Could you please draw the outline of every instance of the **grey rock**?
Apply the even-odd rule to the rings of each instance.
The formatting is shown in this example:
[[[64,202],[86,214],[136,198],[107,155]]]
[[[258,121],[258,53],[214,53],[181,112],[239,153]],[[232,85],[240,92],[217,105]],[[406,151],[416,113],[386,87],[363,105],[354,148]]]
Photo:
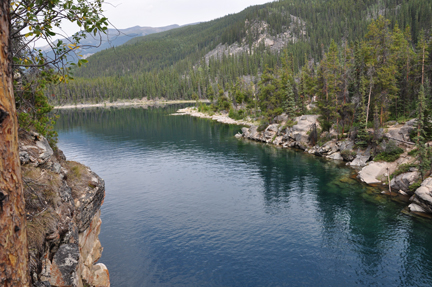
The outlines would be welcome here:
[[[53,264],[57,265],[59,271],[64,282],[65,286],[73,286],[78,279],[76,278],[77,274],[76,275],[76,270],[79,260],[80,253],[78,244],[62,244],[54,256],[53,260]]]
[[[391,180],[390,185],[393,190],[401,190],[409,194],[413,194],[409,190],[409,186],[415,182],[420,178],[420,173],[417,171],[413,171],[415,172],[410,172],[401,174],[397,176]]]
[[[42,282],[36,282],[32,285],[35,287],[51,287],[51,285],[48,281],[44,281]]]
[[[93,219],[94,215],[98,212],[101,207],[105,197],[105,184],[104,180],[97,175],[91,171],[92,176],[97,178],[98,182],[96,187],[92,189],[87,191],[83,196],[76,200],[79,202],[76,205],[77,214],[75,218],[80,232],[82,232],[88,228],[92,219]]]
[[[395,139],[401,141],[407,141],[409,142],[411,140],[409,136],[410,132],[415,128],[414,126],[416,122],[415,118],[405,123],[405,125],[401,127],[393,127],[389,128],[387,133],[384,135],[390,138]]]
[[[414,202],[413,203],[420,207],[423,211],[418,211],[416,212],[421,212],[432,213],[432,177],[428,177],[427,179],[423,181],[421,186],[416,190],[414,196],[410,199]]]
[[[340,161],[344,160],[340,153],[341,152],[336,152],[328,156],[327,157],[327,158],[335,160],[342,160]]]
[[[319,153],[322,155],[328,154],[332,154],[338,151],[339,149],[339,148],[335,141],[330,141],[326,143],[321,147],[319,149]]]
[[[358,155],[357,155],[355,159],[350,163],[348,165],[352,166],[356,166],[361,167],[366,166],[366,162],[370,159],[370,156]]]
[[[346,141],[342,141],[340,145],[340,151],[347,150],[352,150],[354,146],[354,141],[350,140],[344,140]]]
[[[54,163],[51,169],[52,169],[52,171],[58,174],[60,174],[62,166],[58,163]]]
[[[287,121],[288,117],[286,114],[282,114],[280,115],[275,117],[274,120],[276,122],[280,122],[278,123],[285,121]]]
[[[19,154],[21,165],[24,165],[30,162],[30,160],[28,152],[22,151],[20,151]]]
[[[298,123],[289,129],[288,127],[286,132],[289,137],[299,143],[306,143],[310,140],[309,139],[308,133],[310,132],[311,128],[314,124],[317,124],[318,115],[306,115],[298,117],[294,120]]]
[[[73,206],[74,202],[73,204],[72,192],[71,188],[64,182],[64,184],[60,187],[59,192],[60,197],[64,202],[68,203]]]
[[[411,203],[408,207],[411,212],[418,212],[425,213],[426,211],[420,206],[415,203]]]
[[[54,153],[48,142],[46,138],[42,136],[39,136],[37,141],[36,142],[36,146],[40,149],[40,153],[39,158],[41,160],[40,163],[43,163],[47,161]]]

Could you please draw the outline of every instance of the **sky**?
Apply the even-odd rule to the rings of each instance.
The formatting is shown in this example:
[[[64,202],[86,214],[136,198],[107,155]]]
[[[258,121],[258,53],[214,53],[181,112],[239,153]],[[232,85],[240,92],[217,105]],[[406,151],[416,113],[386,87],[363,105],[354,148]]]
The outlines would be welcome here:
[[[162,27],[174,24],[182,25],[208,21],[230,14],[237,13],[252,5],[263,4],[273,0],[211,0],[105,0],[104,7],[105,15],[116,29],[123,29],[135,26]],[[75,24],[70,23],[62,23],[62,31],[68,36],[70,36],[79,30]]]
[[[248,7],[253,5],[266,3],[272,0],[219,0],[215,1],[205,0],[106,0],[104,8],[106,11],[106,15],[111,22],[118,28],[122,29],[138,25],[141,26],[160,27],[175,24],[181,25],[212,20],[226,15],[239,12]]]
[[[135,26],[160,27],[176,24],[181,25],[210,21],[227,15],[237,13],[250,6],[271,2],[274,0],[182,0],[105,0],[103,6],[104,14],[112,24],[109,28],[123,29]],[[59,30],[55,29],[57,36],[53,37],[53,40],[71,36],[80,30],[76,24],[64,21]],[[45,41],[41,39],[34,43],[35,47],[42,47],[48,45]]]

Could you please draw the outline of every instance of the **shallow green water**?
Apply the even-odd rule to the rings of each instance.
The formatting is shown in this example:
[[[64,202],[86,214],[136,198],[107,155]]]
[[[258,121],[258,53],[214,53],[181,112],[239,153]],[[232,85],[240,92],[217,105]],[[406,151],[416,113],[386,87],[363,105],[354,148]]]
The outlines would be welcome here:
[[[70,160],[80,161],[89,166],[106,181],[106,197],[102,212],[102,231],[100,236],[104,250],[101,260],[110,270],[112,286],[432,286],[432,225],[429,220],[416,219],[400,212],[406,205],[393,201],[351,178],[351,170],[340,165],[295,151],[279,149],[259,143],[236,140],[233,136],[241,128],[184,116],[170,116],[179,106],[172,106],[167,108],[64,111],[57,125],[59,133],[59,146]]]

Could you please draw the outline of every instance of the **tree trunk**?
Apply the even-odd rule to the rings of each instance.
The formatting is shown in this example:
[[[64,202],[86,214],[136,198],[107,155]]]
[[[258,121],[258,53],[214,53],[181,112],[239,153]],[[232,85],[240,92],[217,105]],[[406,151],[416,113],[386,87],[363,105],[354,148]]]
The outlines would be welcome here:
[[[366,125],[365,129],[367,130],[368,119],[370,107],[371,98],[372,88],[372,83],[370,86],[370,90],[368,98],[368,102],[366,116]]]
[[[26,228],[25,213],[25,204],[18,148],[18,127],[13,90],[13,79],[11,64],[10,42],[9,38],[10,28],[10,0],[2,0],[0,3],[0,286],[29,286],[28,265],[28,252]]]

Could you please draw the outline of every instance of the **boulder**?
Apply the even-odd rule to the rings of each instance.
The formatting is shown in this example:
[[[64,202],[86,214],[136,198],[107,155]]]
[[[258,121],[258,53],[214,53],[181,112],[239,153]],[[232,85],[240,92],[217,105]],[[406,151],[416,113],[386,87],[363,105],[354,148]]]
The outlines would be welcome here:
[[[337,145],[336,141],[333,140],[326,143],[322,146],[318,150],[321,155],[332,154],[338,151],[339,150],[339,146]]]
[[[347,150],[352,150],[354,146],[354,141],[350,140],[347,140],[340,142],[340,148],[339,146],[340,151]]]
[[[339,160],[343,161],[344,160],[340,153],[341,152],[336,152],[328,156],[327,157],[327,158],[335,160]]]
[[[415,194],[412,199],[413,199],[413,204],[414,204],[420,207],[423,211],[416,211],[419,212],[423,212],[432,213],[432,177],[428,177],[427,179],[423,181],[421,186],[415,191]]]
[[[418,212],[425,213],[426,211],[420,206],[414,203],[411,203],[408,207],[411,213],[412,212]]]
[[[392,139],[397,139],[395,140],[410,142],[411,140],[409,136],[410,132],[415,129],[414,128],[416,120],[414,119],[405,123],[405,125],[401,126],[395,126],[389,127],[386,133],[385,132],[385,136]]]
[[[347,164],[347,165],[361,167],[365,166],[367,161],[370,159],[370,156],[366,155],[362,155],[358,154],[357,155],[353,161]]]
[[[396,168],[396,164],[394,163],[380,162],[372,162],[374,161],[370,162],[364,167],[362,169],[359,173],[359,178],[364,182],[367,184],[375,184],[380,183],[383,181],[387,180],[388,176],[388,174],[390,174],[394,172]]]
[[[292,139],[299,143],[301,143],[302,146],[309,141],[309,137],[308,134],[314,124],[317,124],[318,115],[306,115],[302,116],[299,116],[294,120],[298,123],[290,128],[287,128],[286,134]]]
[[[282,145],[283,143],[283,136],[278,136],[278,138],[277,136],[273,142],[274,145]]]
[[[264,134],[264,138],[267,143],[269,143],[273,141],[273,139],[277,134],[279,125],[277,124],[272,124],[274,125],[270,125],[265,129]]]
[[[417,170],[412,172],[404,173],[397,176],[391,180],[390,185],[393,190],[401,190],[409,194],[413,194],[409,190],[409,186],[413,184],[415,182],[420,178],[420,174]]]
[[[274,120],[274,122],[279,122],[277,123],[283,122],[288,120],[288,115],[287,115],[284,113],[280,115],[275,117]]]

